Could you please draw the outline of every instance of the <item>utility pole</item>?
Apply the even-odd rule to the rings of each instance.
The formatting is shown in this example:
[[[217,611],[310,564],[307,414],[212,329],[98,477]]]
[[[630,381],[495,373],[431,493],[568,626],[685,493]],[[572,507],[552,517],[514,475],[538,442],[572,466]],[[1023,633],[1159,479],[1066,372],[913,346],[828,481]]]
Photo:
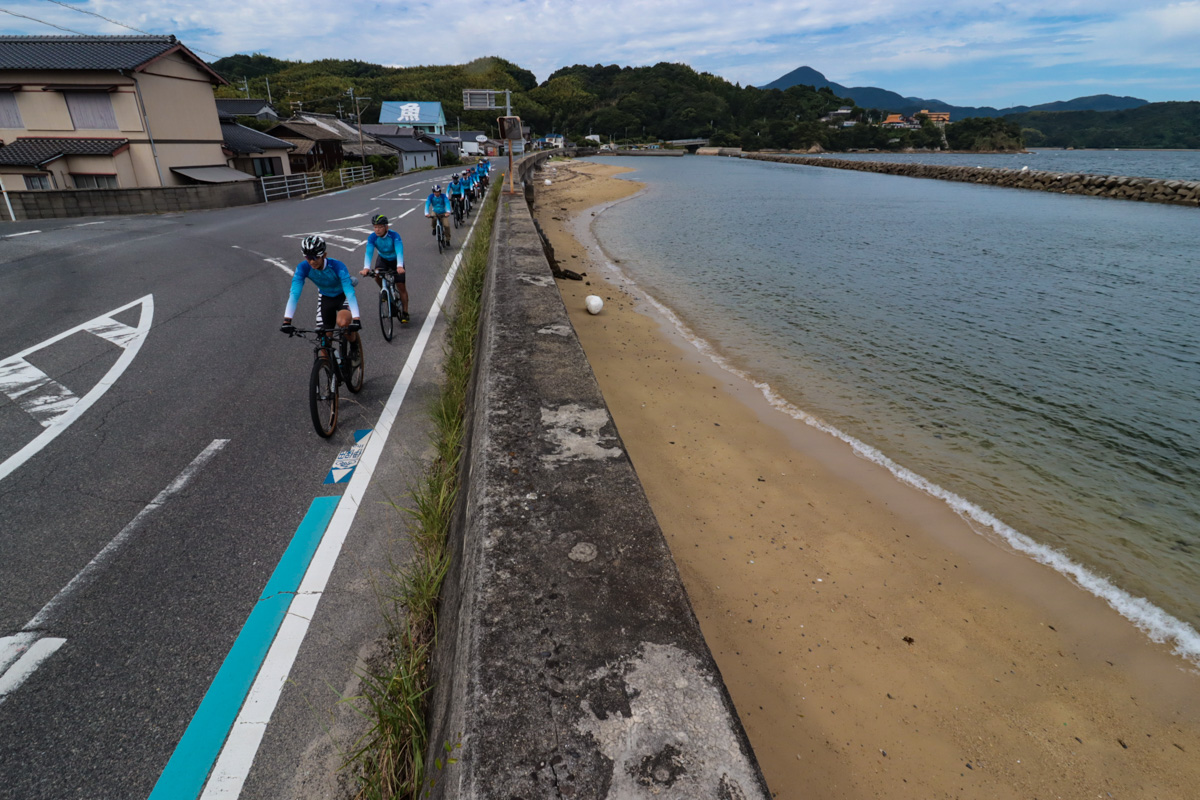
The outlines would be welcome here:
[[[354,103],[355,109],[355,118],[358,129],[360,149],[360,163],[365,166],[366,160],[365,147],[363,141],[363,134],[361,118],[361,112],[359,106],[360,100],[370,100],[371,98],[363,98],[355,95],[353,86],[347,92]]]
[[[248,78],[243,77],[243,82],[244,86],[243,90],[245,93],[247,98],[251,97],[250,96],[248,84]]]
[[[273,104],[269,82],[269,77],[265,76],[264,75],[264,79],[266,84],[266,88],[268,96],[268,103]]]

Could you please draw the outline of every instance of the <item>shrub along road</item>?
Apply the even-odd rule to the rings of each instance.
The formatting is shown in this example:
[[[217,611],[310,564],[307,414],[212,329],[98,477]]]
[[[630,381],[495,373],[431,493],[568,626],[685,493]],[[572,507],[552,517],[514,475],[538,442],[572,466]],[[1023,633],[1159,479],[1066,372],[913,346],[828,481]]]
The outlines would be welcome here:
[[[312,199],[178,215],[20,222],[0,227],[0,296],[10,299],[0,332],[0,526],[0,785],[10,797],[146,797],[152,793],[269,582],[311,507],[331,511],[347,485],[323,483],[339,453],[353,446],[355,430],[375,429],[467,231],[455,231],[455,249],[439,255],[421,208],[433,181],[445,182],[449,169],[401,177]],[[406,554],[403,515],[387,503],[403,501],[428,456],[427,407],[440,376],[441,344],[435,329],[399,411],[242,790],[242,797],[323,796],[353,732],[348,709],[331,711],[340,694],[355,691],[355,659],[369,657],[382,625],[372,577]],[[404,239],[412,319],[388,344],[379,332],[376,285],[360,280],[367,383],[359,395],[343,394],[338,432],[329,441],[318,438],[310,422],[306,394],[312,348],[277,331],[303,235],[327,233],[331,255],[358,272],[372,213],[386,213]],[[241,704],[235,691],[188,736],[224,740],[219,722]],[[202,783],[159,786],[155,796],[197,796],[209,767],[190,765]],[[295,324],[312,328],[316,289],[308,285]]]

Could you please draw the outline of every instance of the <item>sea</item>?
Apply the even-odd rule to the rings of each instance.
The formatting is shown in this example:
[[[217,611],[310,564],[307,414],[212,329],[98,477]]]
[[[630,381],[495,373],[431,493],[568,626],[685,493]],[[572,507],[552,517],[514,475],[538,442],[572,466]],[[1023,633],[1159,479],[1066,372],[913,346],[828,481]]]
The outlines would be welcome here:
[[[726,158],[692,156],[673,159],[604,157],[595,160],[637,170],[621,177],[644,182],[647,189],[598,213],[591,229],[613,268],[644,291],[681,333],[724,368],[753,382],[776,408],[836,436],[904,481],[946,502],[979,532],[1051,567],[1104,600],[1153,638],[1200,666],[1200,235],[1199,209]],[[1053,169],[1200,180],[1200,153],[1131,152],[1124,162],[1114,152],[1046,151],[1021,157],[966,156],[975,166],[1055,164]]]

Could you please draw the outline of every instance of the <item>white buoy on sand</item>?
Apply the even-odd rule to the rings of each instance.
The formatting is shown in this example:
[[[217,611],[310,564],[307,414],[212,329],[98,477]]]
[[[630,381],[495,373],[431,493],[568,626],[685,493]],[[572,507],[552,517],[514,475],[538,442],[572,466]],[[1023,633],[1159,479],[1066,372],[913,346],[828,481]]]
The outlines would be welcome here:
[[[602,299],[598,296],[594,295],[590,295],[585,298],[585,306],[588,312],[594,315],[600,313],[604,304]]]

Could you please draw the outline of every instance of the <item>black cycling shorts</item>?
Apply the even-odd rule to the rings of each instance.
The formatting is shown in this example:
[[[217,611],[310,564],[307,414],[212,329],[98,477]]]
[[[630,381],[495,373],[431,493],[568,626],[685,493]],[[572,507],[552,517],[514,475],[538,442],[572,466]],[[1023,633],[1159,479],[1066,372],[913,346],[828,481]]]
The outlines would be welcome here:
[[[319,293],[319,300],[316,317],[316,328],[321,329],[333,329],[336,325],[337,313],[342,309],[349,309],[347,296],[343,293],[335,296],[327,296]],[[329,320],[328,324],[323,323],[325,319]]]
[[[386,259],[377,255],[377,265],[376,269],[378,272],[393,271],[397,270],[398,262],[394,259]],[[397,273],[395,277],[396,283],[401,284],[405,284],[405,273]]]

